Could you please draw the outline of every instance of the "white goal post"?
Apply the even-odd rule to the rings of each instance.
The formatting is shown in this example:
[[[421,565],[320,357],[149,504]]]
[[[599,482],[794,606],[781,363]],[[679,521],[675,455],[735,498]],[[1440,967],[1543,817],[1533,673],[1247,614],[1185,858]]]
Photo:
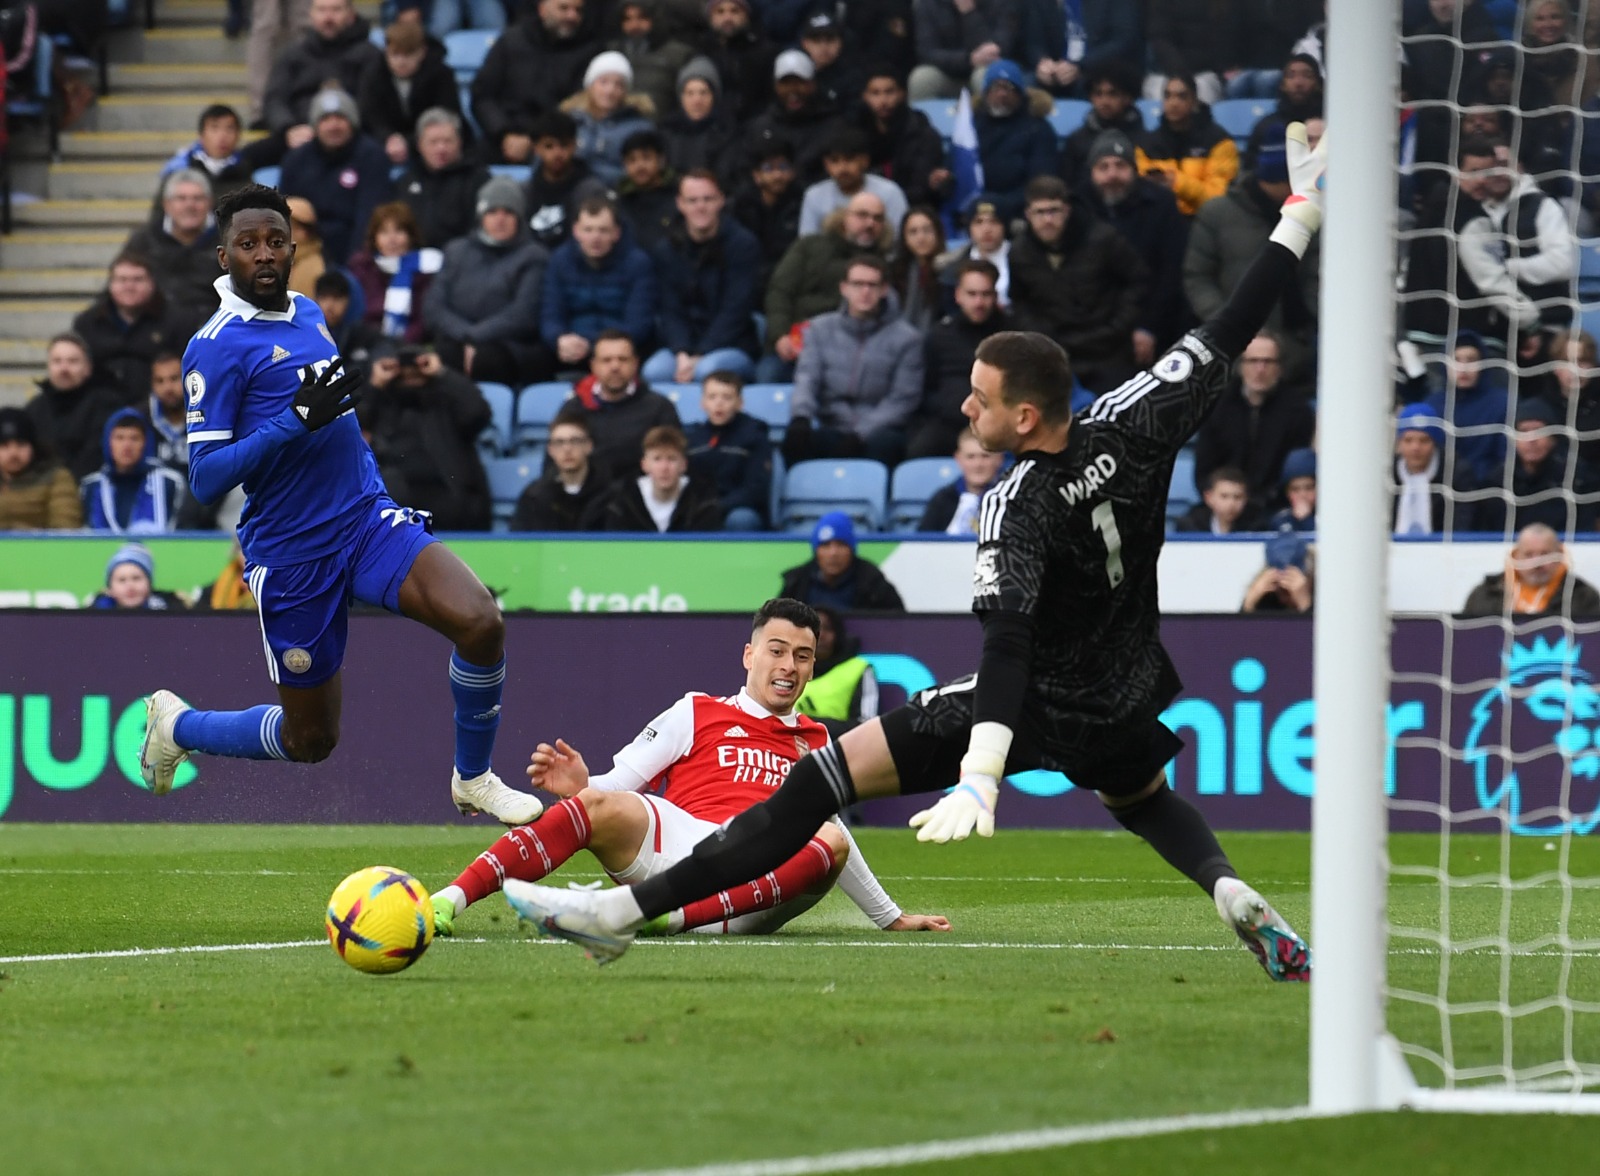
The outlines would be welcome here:
[[[1458,1111],[1600,1113],[1600,1090],[1551,1092],[1446,1080],[1444,1087],[1420,1086],[1388,1028],[1385,992],[1391,942],[1387,917],[1389,808],[1384,794],[1387,704],[1390,692],[1390,618],[1387,603],[1390,491],[1380,472],[1393,453],[1397,118],[1401,0],[1330,0],[1326,121],[1332,135],[1322,250],[1318,530],[1314,681],[1317,710],[1316,788],[1313,806],[1311,924],[1316,970],[1311,992],[1310,1105],[1314,1113],[1336,1114],[1405,1107]],[[1448,922],[1441,930],[1440,952],[1450,951]],[[1600,969],[1592,955],[1582,966]]]

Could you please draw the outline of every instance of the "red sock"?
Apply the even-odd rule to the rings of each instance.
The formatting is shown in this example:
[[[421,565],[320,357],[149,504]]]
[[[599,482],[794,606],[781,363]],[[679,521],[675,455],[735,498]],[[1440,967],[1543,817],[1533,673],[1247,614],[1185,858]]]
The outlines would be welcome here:
[[[564,800],[541,815],[535,823],[511,829],[469,865],[453,883],[465,893],[467,904],[472,904],[501,889],[506,878],[535,881],[548,875],[589,843],[592,831],[591,821],[582,802],[573,796]]]
[[[712,923],[724,922],[745,914],[768,909],[800,895],[827,876],[834,866],[832,852],[820,838],[814,837],[800,852],[773,871],[756,880],[682,907],[685,931]]]

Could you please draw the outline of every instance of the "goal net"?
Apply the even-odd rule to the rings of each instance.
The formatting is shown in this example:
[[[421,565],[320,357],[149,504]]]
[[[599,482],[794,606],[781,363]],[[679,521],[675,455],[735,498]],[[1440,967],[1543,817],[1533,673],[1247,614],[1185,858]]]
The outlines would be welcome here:
[[[1317,638],[1318,780],[1313,833],[1313,923],[1318,971],[1313,993],[1312,1104],[1328,1111],[1393,1106],[1600,1112],[1600,591],[1600,545],[1583,541],[1600,516],[1600,280],[1600,150],[1600,0],[1438,1],[1332,0],[1326,50],[1331,158],[1323,259]],[[1415,614],[1393,603],[1419,597],[1390,571],[1426,566],[1435,606]],[[1426,546],[1426,562],[1391,560],[1391,549]]]

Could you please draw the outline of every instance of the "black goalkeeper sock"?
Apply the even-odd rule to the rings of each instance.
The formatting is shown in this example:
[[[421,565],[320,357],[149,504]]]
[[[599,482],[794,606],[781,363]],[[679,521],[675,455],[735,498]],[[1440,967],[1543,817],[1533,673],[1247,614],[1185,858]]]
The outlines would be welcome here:
[[[1146,841],[1173,867],[1192,880],[1211,896],[1219,879],[1238,876],[1202,815],[1195,807],[1164,784],[1148,797],[1122,807],[1108,806],[1120,824]]]
[[[633,886],[633,897],[648,920],[707,896],[758,877],[782,864],[805,846],[823,822],[856,800],[855,789],[843,757],[834,744],[800,759],[770,798],[734,818],[728,825],[697,843],[690,856],[664,873]]]

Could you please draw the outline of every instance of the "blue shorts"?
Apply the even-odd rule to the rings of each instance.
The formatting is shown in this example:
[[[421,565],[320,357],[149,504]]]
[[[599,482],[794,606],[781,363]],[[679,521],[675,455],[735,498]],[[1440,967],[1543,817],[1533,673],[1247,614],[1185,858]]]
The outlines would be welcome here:
[[[253,564],[246,565],[246,581],[258,607],[270,678],[274,684],[308,688],[330,679],[341,667],[347,639],[349,606],[353,601],[379,606],[398,613],[400,588],[421,550],[434,542],[429,513],[398,507],[386,496],[376,500],[369,518],[356,528],[345,549],[311,561],[271,567]]]

